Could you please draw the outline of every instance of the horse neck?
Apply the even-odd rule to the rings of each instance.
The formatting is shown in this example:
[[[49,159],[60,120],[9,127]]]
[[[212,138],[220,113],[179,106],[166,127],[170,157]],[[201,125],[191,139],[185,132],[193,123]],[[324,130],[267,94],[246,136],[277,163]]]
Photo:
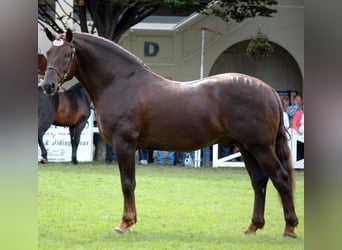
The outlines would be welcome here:
[[[91,99],[88,94],[84,87],[83,87],[81,83],[76,83],[76,84],[70,87],[66,92],[73,92],[83,100],[88,107],[91,107]]]
[[[97,37],[84,34],[77,33],[74,41],[76,47],[78,63],[79,63],[80,69],[76,74],[76,76],[84,86],[86,88],[92,99],[94,102],[94,97],[92,93],[96,93],[96,95],[100,95],[100,93],[110,85],[123,84],[122,80],[135,73],[135,71],[142,69],[141,73],[148,68],[136,57],[127,51],[115,44],[102,38]]]
[[[92,105],[91,106],[92,101],[86,90],[83,88],[81,90],[82,99],[83,98],[87,105],[87,106],[91,107]]]

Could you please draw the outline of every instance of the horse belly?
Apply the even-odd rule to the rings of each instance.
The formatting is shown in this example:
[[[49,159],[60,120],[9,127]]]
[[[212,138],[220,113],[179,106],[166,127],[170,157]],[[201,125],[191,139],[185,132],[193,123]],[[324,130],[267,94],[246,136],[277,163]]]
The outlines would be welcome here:
[[[64,99],[63,103],[61,100],[58,107],[57,116],[55,121],[54,124],[62,126],[70,126],[78,124],[81,121],[87,116],[86,112],[88,108],[84,105],[78,104],[76,103],[72,104]]]
[[[177,119],[169,113],[168,117],[161,118],[156,122],[150,125],[147,131],[149,131],[140,138],[140,143],[145,145],[149,148],[173,151],[189,151],[201,148],[215,143],[219,141],[227,135],[220,123],[213,113],[208,113],[209,115],[205,115],[197,116],[193,114],[191,115],[184,115],[180,118],[177,114]]]
[[[82,116],[78,114],[58,114],[54,123],[55,125],[64,126],[69,126],[76,125],[82,118]]]

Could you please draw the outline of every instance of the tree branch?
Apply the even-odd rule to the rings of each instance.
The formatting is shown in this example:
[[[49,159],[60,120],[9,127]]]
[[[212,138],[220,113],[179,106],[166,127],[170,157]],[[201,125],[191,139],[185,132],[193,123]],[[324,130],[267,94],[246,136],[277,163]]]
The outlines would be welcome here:
[[[45,9],[43,5],[39,4],[38,7],[38,19],[39,21],[48,25],[56,32],[58,33],[62,33],[63,31],[63,29],[55,22],[55,18],[51,16],[50,15]],[[48,3],[45,1],[44,1],[47,7],[55,14],[54,8]]]

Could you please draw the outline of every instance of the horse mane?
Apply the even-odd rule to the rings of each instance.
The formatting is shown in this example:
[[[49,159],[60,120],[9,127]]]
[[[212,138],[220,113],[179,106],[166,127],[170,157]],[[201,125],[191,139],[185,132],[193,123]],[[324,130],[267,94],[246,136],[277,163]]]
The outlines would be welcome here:
[[[144,68],[150,71],[151,70],[149,66],[148,66],[138,57],[126,49],[122,47],[116,43],[106,38],[100,36],[96,36],[88,33],[74,32],[73,34],[80,37],[87,39],[88,39],[101,43],[101,42],[110,47],[114,48],[119,51],[126,55],[138,64],[139,64]]]

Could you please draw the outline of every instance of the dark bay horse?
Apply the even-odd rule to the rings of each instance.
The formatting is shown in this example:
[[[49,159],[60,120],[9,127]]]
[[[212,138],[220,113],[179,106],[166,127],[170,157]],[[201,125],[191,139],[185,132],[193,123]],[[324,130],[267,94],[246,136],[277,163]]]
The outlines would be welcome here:
[[[255,195],[253,213],[250,225],[245,230],[245,234],[254,233],[265,225],[264,215],[266,188],[269,178],[280,195],[286,224],[284,232],[284,236],[297,237],[294,230],[298,223],[293,200],[293,172],[285,129],[283,125],[282,106],[276,91],[262,81],[247,75],[232,73],[216,75],[199,80],[184,82],[171,81],[153,72],[135,56],[111,41],[91,35],[68,30],[63,34],[54,34],[45,28],[46,34],[52,45],[47,53],[48,65],[43,87],[47,95],[54,95],[59,85],[74,76],[81,82],[89,94],[93,102],[101,135],[113,146],[117,155],[121,179],[121,183],[124,200],[122,221],[115,230],[119,232],[128,232],[137,221],[135,201],[135,150],[140,149],[153,149],[169,151],[192,151],[217,143],[228,145],[232,143],[238,145],[245,161],[247,171],[250,176]]]
[[[41,163],[47,163],[47,151],[43,143],[43,136],[52,124],[59,126],[68,126],[70,134],[72,149],[72,161],[74,164],[78,164],[77,157],[77,149],[79,144],[81,133],[85,126],[88,118],[90,114],[91,100],[87,93],[79,82],[64,92],[57,92],[56,95],[49,97],[45,95],[42,87],[38,87],[38,143],[41,150],[41,157],[42,155]]]

